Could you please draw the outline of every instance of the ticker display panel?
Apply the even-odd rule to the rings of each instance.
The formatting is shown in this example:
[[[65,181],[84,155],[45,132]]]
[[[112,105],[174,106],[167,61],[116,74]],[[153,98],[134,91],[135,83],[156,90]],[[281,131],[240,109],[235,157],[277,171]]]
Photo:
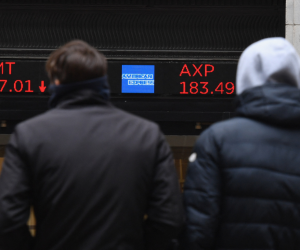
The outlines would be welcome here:
[[[197,60],[193,61],[108,61],[108,77],[112,95],[136,96],[140,95],[155,96],[177,96],[190,97],[213,96],[231,96],[235,95],[236,62],[202,61]],[[0,63],[0,93],[30,95],[48,95],[47,87],[50,83],[45,70],[45,60],[2,60]]]

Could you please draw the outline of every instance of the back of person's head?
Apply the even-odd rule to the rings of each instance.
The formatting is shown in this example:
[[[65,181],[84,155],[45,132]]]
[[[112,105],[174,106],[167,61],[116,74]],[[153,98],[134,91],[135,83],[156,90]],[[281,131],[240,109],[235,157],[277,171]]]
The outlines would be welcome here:
[[[105,75],[107,71],[107,62],[105,57],[94,48],[85,42],[79,40],[75,40],[68,43],[61,47],[57,50],[52,53],[46,63],[46,70],[52,83],[56,80],[58,80],[60,84],[68,84],[74,82],[79,82],[96,78],[101,77]]]
[[[236,84],[237,84],[236,90],[237,94],[241,94],[244,90],[263,85],[267,83],[283,83],[295,86],[300,88],[300,58],[293,46],[288,41],[283,38],[268,38],[259,41],[249,46],[242,54],[238,64]]]

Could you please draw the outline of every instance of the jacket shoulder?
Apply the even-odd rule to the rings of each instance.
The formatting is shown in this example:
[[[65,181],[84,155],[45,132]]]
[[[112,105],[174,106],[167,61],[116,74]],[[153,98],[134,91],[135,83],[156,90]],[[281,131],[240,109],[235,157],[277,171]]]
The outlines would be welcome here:
[[[216,141],[219,141],[225,138],[227,139],[234,138],[236,134],[240,132],[241,131],[245,131],[255,123],[257,123],[258,122],[242,117],[235,117],[237,118],[232,118],[225,121],[221,121],[213,124],[201,134],[197,141],[197,142],[202,139],[200,138],[207,137],[211,137],[215,138]]]
[[[122,124],[125,126],[129,126],[133,128],[139,128],[139,131],[142,132],[151,131],[151,133],[160,133],[160,129],[158,125],[153,122],[138,116],[122,110],[111,105],[107,107],[101,107],[94,109],[87,109],[81,113],[74,110],[62,109],[53,109],[45,112],[45,113],[38,115],[20,123],[15,127],[15,131],[26,135],[26,137],[31,135],[38,136],[39,134],[43,134],[58,128],[60,130],[67,126],[76,126],[76,119],[82,115],[82,120],[86,119],[87,117],[91,117],[90,122],[94,123],[98,122],[103,119],[107,122],[107,126],[111,126],[115,124]]]
[[[215,133],[220,136],[223,132],[226,136],[226,134],[236,133],[236,131],[241,129],[244,128],[243,130],[249,128],[247,127],[252,126],[255,124],[260,123],[258,122],[248,118],[242,117],[234,117],[236,118],[232,118],[225,121],[218,122],[212,125],[209,129],[210,129]]]
[[[16,131],[17,130],[29,129],[31,127],[37,128],[38,125],[47,122],[49,123],[50,122],[53,115],[55,116],[55,115],[53,111],[54,110],[50,110],[45,112],[41,114],[40,114],[28,119],[17,124],[14,130]]]

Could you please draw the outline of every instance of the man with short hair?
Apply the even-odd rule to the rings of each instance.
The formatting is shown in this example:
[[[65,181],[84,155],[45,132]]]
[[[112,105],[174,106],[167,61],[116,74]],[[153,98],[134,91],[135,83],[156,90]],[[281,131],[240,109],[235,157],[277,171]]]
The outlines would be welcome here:
[[[50,100],[51,110],[41,115],[21,123],[15,129],[7,146],[3,168],[0,178],[0,250],[52,250],[137,249],[164,249],[172,238],[177,236],[182,220],[182,206],[177,176],[170,150],[157,125],[115,108],[109,101],[109,88],[106,75],[107,64],[104,56],[83,41],[72,41],[51,54],[45,66],[50,77],[52,94]],[[26,224],[28,219],[30,206],[34,207],[37,224],[36,237],[31,237]]]

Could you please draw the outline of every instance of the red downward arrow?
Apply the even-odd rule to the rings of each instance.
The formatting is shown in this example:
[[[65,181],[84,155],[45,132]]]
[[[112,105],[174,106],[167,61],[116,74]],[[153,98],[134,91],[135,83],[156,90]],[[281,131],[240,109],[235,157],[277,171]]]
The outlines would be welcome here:
[[[44,87],[44,81],[41,81],[41,86],[39,86],[40,91],[43,92],[45,91],[46,87],[45,85]]]

